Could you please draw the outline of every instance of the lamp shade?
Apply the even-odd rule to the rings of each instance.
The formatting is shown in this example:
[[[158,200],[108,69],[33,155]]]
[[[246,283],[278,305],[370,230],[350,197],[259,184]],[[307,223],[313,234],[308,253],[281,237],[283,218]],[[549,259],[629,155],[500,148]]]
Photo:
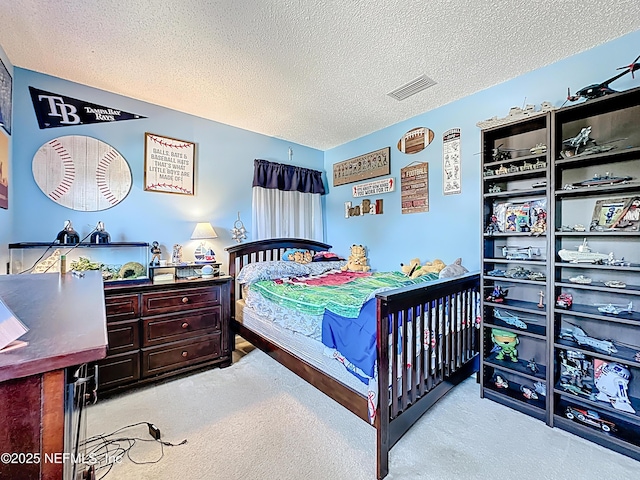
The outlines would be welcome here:
[[[217,235],[210,222],[202,222],[197,224],[191,236],[191,240],[197,240],[217,238]]]

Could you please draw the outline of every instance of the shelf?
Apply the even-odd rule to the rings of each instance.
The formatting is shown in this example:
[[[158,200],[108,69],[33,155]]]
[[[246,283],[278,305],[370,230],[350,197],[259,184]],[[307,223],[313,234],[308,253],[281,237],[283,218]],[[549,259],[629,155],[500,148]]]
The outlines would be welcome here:
[[[542,168],[538,169],[522,171],[508,173],[488,175],[483,174],[483,181],[491,181],[500,182],[504,180],[509,181],[529,179],[530,178],[546,177],[546,168]],[[503,163],[508,163],[506,162],[500,162]]]
[[[515,410],[519,411],[539,420],[544,421],[546,416],[545,409],[538,404],[534,405],[530,404],[531,401],[515,399],[508,394],[496,391],[487,387],[484,387],[484,396],[486,398],[509,407]]]
[[[629,398],[631,405],[636,410],[636,414],[616,409],[608,402],[600,401],[585,395],[578,394],[578,395],[565,391],[558,383],[554,389],[554,393],[566,400],[578,400],[591,408],[596,408],[618,418],[631,422],[640,426],[640,399],[632,397]]]
[[[634,231],[629,231],[614,230],[610,231],[606,231],[600,232],[596,231],[572,232],[555,232],[555,237],[638,237],[640,240],[640,232]]]
[[[492,367],[518,374],[534,382],[537,381],[546,381],[546,366],[544,365],[538,364],[539,371],[535,374],[527,367],[528,361],[518,359],[517,363],[509,360],[499,360],[495,358],[498,353],[493,353],[484,359],[484,364],[492,366]]]
[[[592,187],[578,187],[566,190],[562,189],[556,190],[554,195],[559,199],[566,197],[583,197],[619,195],[625,193],[629,193],[640,190],[640,183],[634,182],[629,183],[623,183],[604,186]]]
[[[556,262],[556,267],[565,268],[587,268],[597,270],[607,270],[619,272],[640,272],[640,264],[632,264],[629,266],[620,266],[610,265],[591,263],[578,263],[560,262]]]
[[[614,342],[617,352],[613,354],[606,354],[601,351],[591,347],[583,345],[579,345],[577,342],[567,339],[558,338],[555,342],[554,346],[563,350],[568,350],[579,351],[589,356],[599,358],[611,362],[616,362],[623,363],[630,366],[640,367],[640,362],[635,360],[635,356],[640,350],[640,345],[637,350]]]
[[[623,312],[616,315],[614,314],[606,314],[599,311],[596,306],[585,305],[573,303],[570,309],[566,310],[557,308],[553,310],[557,314],[564,314],[577,316],[599,320],[610,321],[632,325],[637,325],[640,321],[640,313],[634,311],[631,313]]]
[[[515,190],[510,190],[499,192],[493,192],[482,194],[485,199],[499,198],[503,198],[524,197],[524,196],[537,198],[536,197],[542,198],[546,196],[546,187],[534,188],[532,187],[531,189]]]
[[[98,244],[82,242],[84,243],[71,244],[49,243],[44,242],[22,242],[18,243],[10,243],[8,247],[10,249],[25,249],[49,247],[54,248],[62,248],[66,247],[71,248],[112,248],[135,247],[149,247],[149,243],[143,242],[114,242]]]
[[[527,329],[521,329],[494,317],[489,320],[484,320],[484,326],[488,328],[496,328],[512,332],[540,340],[546,340],[546,326],[533,323],[528,319],[520,319],[527,324]]]
[[[559,158],[554,162],[557,167],[562,167],[563,169],[582,168],[588,166],[603,165],[636,159],[640,158],[640,147],[626,147],[624,148],[615,148],[607,152],[597,154],[583,155],[566,158]]]
[[[504,308],[508,310],[518,311],[538,315],[545,315],[545,309],[537,307],[537,303],[506,298],[503,302],[492,302],[487,300],[486,299],[484,303],[486,307],[492,306],[490,307]]]
[[[508,388],[498,388],[489,380],[485,380],[484,388],[485,390],[485,395],[490,392],[494,395],[507,398],[513,401],[544,411],[546,401],[546,397],[537,393],[538,399],[528,399],[524,397],[523,393],[520,389],[522,384],[510,381]],[[530,388],[534,385],[525,385]]]
[[[627,284],[626,288],[617,288],[607,287],[603,282],[593,281],[589,284],[580,284],[571,282],[567,279],[563,279],[559,282],[555,282],[555,286],[565,288],[572,288],[580,290],[585,290],[610,293],[615,294],[640,295],[640,286]]]
[[[497,276],[490,275],[484,274],[484,280],[488,282],[489,281],[499,281],[513,283],[518,283],[523,284],[545,286],[545,281],[525,279]]]
[[[522,260],[499,258],[484,258],[484,263],[503,264],[507,264],[511,263],[521,265],[537,265],[542,266],[546,265],[546,260]]]

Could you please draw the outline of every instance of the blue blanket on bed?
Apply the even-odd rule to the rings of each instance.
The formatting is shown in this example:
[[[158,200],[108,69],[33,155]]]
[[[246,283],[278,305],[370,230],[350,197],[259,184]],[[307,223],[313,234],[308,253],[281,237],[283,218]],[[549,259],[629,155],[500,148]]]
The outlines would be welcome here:
[[[322,325],[322,343],[331,348],[335,348],[348,360],[370,377],[374,377],[374,367],[377,356],[376,345],[377,328],[376,313],[376,298],[367,301],[361,309],[357,318],[344,317],[327,309],[324,313]],[[359,378],[364,381],[361,377],[354,373]]]

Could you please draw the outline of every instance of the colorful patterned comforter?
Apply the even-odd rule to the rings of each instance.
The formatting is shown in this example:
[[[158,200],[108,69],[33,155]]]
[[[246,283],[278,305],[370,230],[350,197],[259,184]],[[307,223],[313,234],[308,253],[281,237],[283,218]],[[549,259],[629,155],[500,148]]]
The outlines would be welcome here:
[[[428,274],[412,280],[399,272],[376,272],[366,275],[355,276],[349,272],[333,272],[326,274],[327,280],[326,284],[311,286],[299,280],[291,279],[284,281],[262,281],[254,283],[251,287],[268,299],[282,306],[310,315],[323,315],[326,310],[346,318],[357,318],[363,305],[378,293],[388,290],[421,283],[432,281],[438,278],[438,274]],[[350,275],[349,281],[342,283],[336,280],[341,276]]]

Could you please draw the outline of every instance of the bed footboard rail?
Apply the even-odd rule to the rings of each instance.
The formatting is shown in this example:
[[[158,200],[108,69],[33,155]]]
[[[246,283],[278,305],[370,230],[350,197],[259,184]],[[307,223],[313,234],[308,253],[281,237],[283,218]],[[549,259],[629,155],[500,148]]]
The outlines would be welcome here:
[[[462,276],[421,285],[416,285],[378,294],[377,344],[378,352],[378,410],[376,418],[378,439],[378,477],[383,478],[388,471],[388,451],[400,438],[432,405],[452,388],[477,370],[479,347],[479,273],[470,273]]]

